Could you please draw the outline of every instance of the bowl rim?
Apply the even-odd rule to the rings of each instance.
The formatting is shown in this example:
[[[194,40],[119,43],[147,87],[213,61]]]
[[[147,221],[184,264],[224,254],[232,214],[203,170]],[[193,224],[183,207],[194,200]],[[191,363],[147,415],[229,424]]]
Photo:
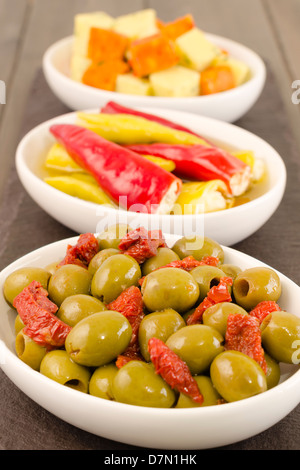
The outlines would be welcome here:
[[[226,403],[224,407],[216,405],[204,407],[186,408],[175,408],[162,408],[146,407],[128,404],[107,400],[87,394],[81,393],[68,387],[65,387],[51,379],[34,370],[18,358],[16,354],[12,352],[6,344],[4,340],[0,338],[0,346],[2,353],[9,360],[6,362],[0,361],[0,366],[5,373],[9,376],[9,368],[8,364],[13,364],[17,369],[28,377],[30,384],[30,379],[36,377],[41,382],[42,386],[51,387],[67,397],[73,397],[88,404],[94,402],[100,409],[105,406],[112,410],[119,409],[124,411],[130,414],[133,408],[147,415],[157,415],[163,418],[174,419],[179,415],[207,416],[214,415],[215,410],[218,409],[218,415],[226,417],[232,411],[237,411],[242,410],[247,406],[256,405],[268,398],[270,401],[296,385],[298,386],[299,394],[298,402],[300,402],[300,391],[299,387],[300,379],[300,368],[282,382],[270,389],[260,394],[238,401]],[[62,246],[76,242],[79,236],[74,236],[53,242],[38,248],[24,255],[10,264],[0,271],[0,287],[2,287],[6,275],[7,275],[20,265],[24,266],[25,261],[31,259],[37,259],[44,251],[62,247]],[[255,261],[257,266],[272,267],[267,264],[251,256],[233,248],[221,245],[227,255],[235,253],[243,257],[246,263]],[[300,290],[300,286],[276,269],[272,268],[278,274],[281,279]],[[166,240],[179,239],[179,235],[168,234],[164,233]],[[2,291],[0,297],[3,302],[5,301]]]
[[[123,100],[132,100],[132,103],[137,104],[142,100],[146,103],[156,102],[160,102],[162,106],[168,107],[170,103],[179,105],[183,102],[190,103],[198,102],[203,104],[208,103],[218,102],[221,97],[235,97],[235,95],[239,95],[241,91],[247,93],[254,84],[264,83],[266,78],[266,67],[264,62],[260,56],[254,51],[248,47],[234,40],[213,34],[204,32],[207,37],[215,42],[224,42],[229,48],[234,47],[239,48],[242,52],[250,57],[252,62],[251,69],[252,76],[244,83],[235,88],[211,95],[191,97],[167,97],[145,96],[134,95],[102,90],[79,82],[77,82],[59,70],[53,63],[53,58],[56,53],[71,43],[74,39],[74,35],[68,36],[57,41],[48,48],[43,55],[42,62],[45,75],[48,72],[54,74],[57,79],[64,81],[65,84],[72,87],[79,92],[84,90],[88,93],[94,92],[97,96],[105,98],[108,100],[117,100],[119,96]]]
[[[197,115],[183,111],[176,110],[177,113],[183,116],[187,115],[191,116],[195,119],[201,120],[210,124],[216,123],[226,129],[232,129],[236,132],[241,133],[254,139],[263,145],[272,152],[280,168],[277,180],[275,184],[265,192],[256,198],[249,201],[243,204],[222,210],[201,214],[204,220],[213,220],[225,214],[229,215],[234,214],[238,215],[245,211],[245,207],[254,209],[273,197],[278,191],[285,191],[287,176],[287,172],[285,164],[282,158],[275,148],[271,146],[268,142],[253,133],[234,124],[226,122],[209,117]],[[60,194],[62,198],[72,202],[76,202],[80,207],[95,210],[102,208],[108,213],[115,214],[116,212],[125,214],[128,212],[118,208],[109,207],[92,202],[79,199],[64,193],[48,185],[37,175],[29,168],[25,161],[25,150],[33,138],[59,120],[67,120],[76,115],[77,111],[71,111],[42,122],[25,134],[19,143],[16,150],[15,161],[18,173],[24,173],[42,188],[46,188],[49,194]],[[173,218],[170,220],[175,220],[184,217],[184,220],[192,220],[197,215],[193,214],[164,214],[163,218]],[[165,112],[171,110],[164,108],[154,108],[138,107],[137,109],[154,113]],[[133,212],[142,219],[162,217],[162,215],[156,214],[146,214]],[[82,112],[97,112],[97,109],[87,109]]]

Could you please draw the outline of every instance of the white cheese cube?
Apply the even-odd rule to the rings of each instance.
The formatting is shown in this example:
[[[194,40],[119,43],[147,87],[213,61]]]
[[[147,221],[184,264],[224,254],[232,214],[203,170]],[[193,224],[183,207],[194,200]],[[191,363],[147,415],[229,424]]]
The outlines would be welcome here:
[[[177,38],[175,42],[181,59],[181,64],[191,68],[200,72],[209,66],[215,57],[220,53],[220,49],[206,38],[204,33],[200,30],[195,27],[190,30]]]
[[[123,74],[118,75],[116,82],[116,92],[127,94],[141,95],[145,96],[146,95],[151,95],[151,85],[148,79],[142,79],[135,76],[131,73]]]
[[[73,51],[75,55],[87,56],[89,39],[90,35],[90,28],[95,27],[105,29],[110,29],[113,25],[114,19],[106,13],[102,12],[92,12],[94,13],[81,14],[77,14],[74,19],[74,40]]]
[[[145,9],[137,12],[117,17],[114,22],[112,29],[116,32],[124,35],[132,39],[138,39],[153,35],[158,33],[158,28],[156,22],[156,13],[154,9]]]
[[[73,55],[71,58],[70,71],[70,78],[71,78],[76,81],[81,82],[84,73],[91,64],[92,62],[91,60],[81,56],[77,55]]]
[[[199,95],[199,91],[200,75],[197,71],[186,68],[179,65],[176,65],[168,69],[151,74],[149,78],[155,96],[178,97],[191,97]]]

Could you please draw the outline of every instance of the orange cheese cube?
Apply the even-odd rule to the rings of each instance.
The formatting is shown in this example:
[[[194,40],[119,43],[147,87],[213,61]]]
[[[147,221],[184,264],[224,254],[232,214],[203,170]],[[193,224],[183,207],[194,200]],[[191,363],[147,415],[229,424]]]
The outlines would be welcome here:
[[[88,58],[95,62],[99,62],[108,60],[123,59],[124,56],[129,43],[129,39],[125,36],[110,30],[92,27],[90,31],[90,34],[88,46]]]
[[[117,75],[129,72],[129,67],[127,63],[121,60],[117,59],[98,63],[92,63],[85,72],[82,79],[82,82],[87,85],[109,91],[115,91]]]
[[[133,41],[129,49],[129,61],[135,75],[139,77],[144,77],[149,75],[149,74],[163,70],[173,66],[177,64],[179,60],[179,56],[176,52],[175,46],[173,42],[163,34],[160,33],[155,35],[145,38],[139,40]]]

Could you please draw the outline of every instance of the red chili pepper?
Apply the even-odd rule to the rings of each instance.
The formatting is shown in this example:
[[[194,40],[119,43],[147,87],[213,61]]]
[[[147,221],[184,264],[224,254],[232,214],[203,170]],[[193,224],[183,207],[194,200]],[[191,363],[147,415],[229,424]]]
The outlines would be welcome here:
[[[179,392],[183,393],[193,399],[196,403],[203,404],[203,397],[194,378],[191,373],[186,363],[161,340],[153,337],[148,340],[148,348],[151,361],[154,365],[156,373],[160,375],[168,384],[171,388],[175,389]]]
[[[278,304],[274,301],[262,301],[253,309],[249,312],[249,315],[256,317],[259,321],[259,323],[263,323],[262,322],[266,316],[275,311],[279,311],[281,310]]]
[[[121,252],[125,254],[129,255],[135,259],[140,264],[144,262],[147,259],[157,254],[157,248],[159,247],[166,246],[165,240],[163,236],[161,231],[147,231],[145,228],[141,227],[131,231],[126,234],[121,241],[118,247]]]
[[[128,114],[144,118],[157,123],[164,125],[168,127],[195,135],[200,138],[208,142],[204,137],[194,132],[190,129],[183,126],[167,119],[157,116],[153,114],[143,112],[130,108],[124,106],[110,100],[100,111],[101,113],[110,114]]]
[[[227,286],[231,286],[233,282],[232,278],[228,277],[222,277],[220,280],[218,285],[211,288],[204,299],[191,315],[188,316],[186,323],[189,325],[200,323],[202,322],[202,318],[203,314],[207,308],[221,302],[230,302],[232,299],[229,291]]]
[[[154,143],[152,144],[139,144],[125,146],[129,149],[142,155],[150,155],[155,156],[173,161],[176,166],[176,172],[180,177],[192,180],[202,180],[207,181],[215,179],[219,179],[225,182],[231,195],[237,196],[245,192],[250,183],[251,170],[249,166],[237,158],[221,148],[196,144],[198,145],[187,145],[179,144],[173,145],[162,143]]]
[[[87,267],[91,260],[99,250],[99,243],[97,239],[94,234],[90,233],[86,233],[80,235],[77,242],[74,246],[68,245],[66,255],[63,260],[59,264],[60,267],[66,264],[75,264],[83,267]]]
[[[150,213],[169,212],[179,194],[182,184],[181,180],[174,175],[136,153],[107,140],[90,130],[76,125],[68,124],[58,124],[50,127],[50,131],[54,136],[65,148],[69,154],[78,165],[93,175],[101,187],[113,201],[130,211]]]
[[[258,319],[254,316],[239,314],[229,314],[227,321],[227,327],[225,337],[225,349],[239,351],[247,355],[256,361],[261,366],[265,373],[267,372],[267,364],[264,355],[264,351],[261,342],[261,333]]]
[[[48,292],[44,289],[40,283],[36,281],[32,281],[30,285],[23,289],[23,291],[15,297],[13,304],[25,326],[23,332],[38,344],[48,349],[59,348],[63,346],[66,338],[71,329],[71,327],[63,322],[54,315],[59,308],[48,299]]]
[[[140,350],[138,339],[138,333],[140,324],[144,316],[144,306],[142,296],[139,288],[135,286],[131,286],[123,291],[116,299],[107,305],[107,309],[116,311],[124,315],[128,320],[132,328],[132,336],[129,345],[123,354],[118,356],[116,363],[117,367],[121,367],[131,360],[143,360]]]

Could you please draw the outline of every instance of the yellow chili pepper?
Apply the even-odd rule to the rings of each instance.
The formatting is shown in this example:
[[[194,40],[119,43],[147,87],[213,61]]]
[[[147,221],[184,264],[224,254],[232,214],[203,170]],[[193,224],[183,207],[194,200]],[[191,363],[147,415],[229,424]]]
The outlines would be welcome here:
[[[100,187],[91,175],[87,174],[78,174],[80,173],[72,175],[47,177],[43,180],[51,186],[71,196],[84,200],[92,202],[103,205],[107,205],[115,208],[115,204],[113,202]]]
[[[226,184],[221,180],[212,180],[205,182],[193,182],[183,183],[181,192],[173,209],[173,213],[192,214],[206,213],[226,209],[232,206],[234,202],[234,198],[229,196]]]
[[[85,172],[80,166],[76,164],[62,145],[58,143],[54,143],[46,155],[45,166],[46,168],[52,170],[57,170],[67,172]]]
[[[107,140],[123,145],[157,142],[173,144],[182,144],[189,145],[198,144],[210,146],[206,141],[195,135],[190,133],[175,129],[141,117],[125,114],[110,114],[100,113],[96,114],[78,112],[76,124],[87,128],[95,132]]]
[[[244,150],[242,151],[231,152],[234,156],[242,161],[251,168],[251,177],[252,181],[256,183],[256,182],[260,181],[264,177],[266,170],[265,164],[264,163],[262,159],[256,158],[254,152],[250,150]]]
[[[169,160],[154,156],[146,155],[141,155],[143,156],[147,159],[151,161],[159,166],[164,169],[170,172],[174,171],[176,167],[175,163],[173,161]]]

